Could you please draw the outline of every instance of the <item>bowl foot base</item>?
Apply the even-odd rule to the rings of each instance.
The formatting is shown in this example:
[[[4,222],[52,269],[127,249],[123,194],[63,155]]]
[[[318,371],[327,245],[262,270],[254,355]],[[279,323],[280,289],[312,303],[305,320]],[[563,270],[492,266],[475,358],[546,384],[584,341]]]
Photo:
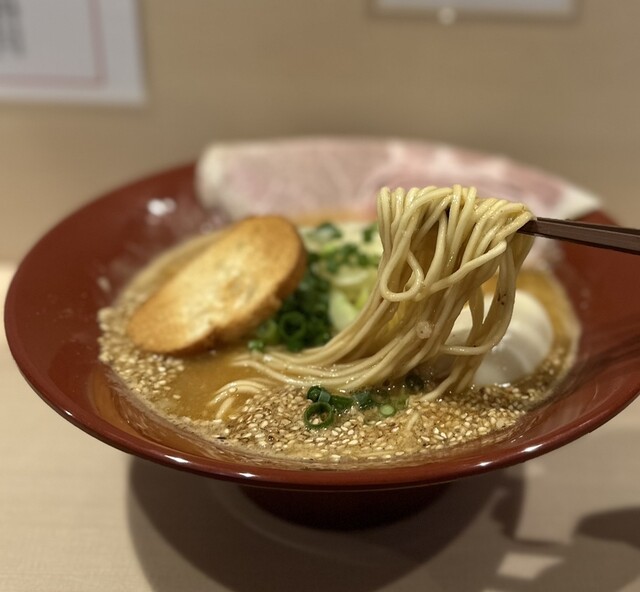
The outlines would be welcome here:
[[[242,491],[254,503],[262,509],[282,519],[297,524],[316,528],[332,530],[350,530],[377,527],[409,517],[422,509],[442,494],[447,484],[426,487],[394,490],[366,491],[299,491],[249,487],[243,487]]]

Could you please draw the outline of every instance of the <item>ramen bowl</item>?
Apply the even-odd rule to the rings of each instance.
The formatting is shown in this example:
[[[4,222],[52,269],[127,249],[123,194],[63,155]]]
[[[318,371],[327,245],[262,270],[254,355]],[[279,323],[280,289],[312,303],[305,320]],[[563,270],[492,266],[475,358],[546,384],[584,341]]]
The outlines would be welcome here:
[[[640,257],[567,243],[561,245],[562,254],[554,272],[564,286],[582,326],[576,361],[553,396],[503,436],[382,466],[303,468],[249,454],[239,455],[206,445],[137,408],[126,405],[121,389],[114,384],[112,371],[99,360],[98,310],[110,304],[135,273],[165,249],[196,233],[225,224],[225,212],[203,207],[195,191],[193,165],[185,165],[125,186],[87,204],[55,226],[27,254],[15,274],[6,299],[5,323],[9,346],[21,372],[36,393],[67,421],[110,446],[165,466],[247,486],[266,503],[291,505],[292,494],[302,501],[319,492],[377,496],[391,490],[414,501],[424,499],[424,488],[527,461],[583,436],[612,418],[634,399],[640,390]],[[612,223],[605,213],[597,211],[585,217],[589,222]]]

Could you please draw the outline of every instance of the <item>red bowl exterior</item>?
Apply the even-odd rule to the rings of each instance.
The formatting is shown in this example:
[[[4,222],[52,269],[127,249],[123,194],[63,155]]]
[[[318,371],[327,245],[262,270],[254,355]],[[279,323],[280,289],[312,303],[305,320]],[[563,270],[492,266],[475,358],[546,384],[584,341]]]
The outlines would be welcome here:
[[[194,194],[192,165],[188,165],[156,175],[109,193],[70,215],[43,237],[24,258],[14,277],[6,299],[5,324],[10,349],[24,377],[43,400],[66,419],[89,434],[121,450],[175,468],[250,485],[288,489],[344,491],[405,488],[441,483],[518,463],[553,450],[593,430],[617,414],[636,397],[640,389],[640,257],[570,244],[563,245],[565,260],[557,273],[571,296],[584,329],[576,366],[552,400],[530,414],[527,420],[508,438],[433,458],[424,458],[418,465],[356,470],[308,470],[288,469],[257,462],[213,458],[193,450],[152,440],[97,409],[92,393],[95,377],[109,372],[98,360],[98,336],[97,311],[108,303],[136,270],[164,249],[198,230],[207,219]],[[149,202],[169,199],[175,207],[162,217],[149,216]],[[590,222],[613,223],[600,211],[587,217]]]

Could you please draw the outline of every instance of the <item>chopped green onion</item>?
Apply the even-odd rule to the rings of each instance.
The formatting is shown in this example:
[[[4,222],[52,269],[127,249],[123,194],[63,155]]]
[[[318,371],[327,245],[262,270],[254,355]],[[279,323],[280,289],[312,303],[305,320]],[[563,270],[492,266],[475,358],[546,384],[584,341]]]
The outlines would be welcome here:
[[[262,341],[264,345],[273,345],[279,342],[278,324],[272,317],[263,322],[256,330],[256,336],[258,340]]]
[[[339,395],[332,395],[329,391],[318,385],[313,385],[307,392],[307,399],[312,400],[312,405],[305,411],[304,420],[306,426],[314,429],[324,427],[332,424],[337,414],[340,414],[350,409],[353,404],[353,398]],[[314,415],[328,413],[327,408],[331,410],[331,420],[327,417],[326,421],[313,423],[312,419]],[[324,407],[314,407],[314,405],[321,405]],[[306,417],[309,413],[312,417]]]
[[[318,385],[313,385],[315,386],[310,387],[308,391],[307,392],[307,399],[308,399],[314,402],[318,401],[319,395],[323,392],[327,392],[324,388]]]
[[[351,408],[353,404],[353,400],[351,397],[347,397],[338,395],[331,395],[329,402],[336,411],[336,412],[341,413]]]
[[[365,228],[362,232],[363,240],[366,244],[372,242],[374,236],[378,231],[377,221],[375,222]]]
[[[303,348],[304,350],[304,342],[298,339],[290,339],[292,340],[287,340],[285,343],[286,348],[291,352],[298,352],[302,351]]]
[[[391,416],[395,414],[396,410],[394,406],[390,404],[384,404],[380,406],[379,411],[382,416],[387,417]]]
[[[326,319],[315,316],[309,319],[307,327],[308,331],[307,334],[308,336],[304,343],[309,346],[318,346],[323,345],[331,339],[331,333],[327,325]]]
[[[310,233],[312,238],[317,241],[322,242],[326,242],[331,240],[338,239],[342,237],[342,232],[337,226],[330,222],[326,222],[319,225]]]
[[[361,251],[356,243],[346,243],[334,248],[327,248],[320,255],[320,260],[323,264],[325,271],[331,274],[336,274],[342,266],[361,267],[377,266],[378,262],[378,257],[369,255]]]
[[[281,339],[288,347],[292,345],[301,344],[307,330],[307,324],[305,315],[298,311],[290,311],[283,313],[278,322],[278,329]]]
[[[317,401],[308,406],[304,413],[303,419],[306,427],[310,429],[321,429],[331,426],[335,420],[335,413],[333,408],[329,403]]]
[[[248,343],[248,348],[252,351],[256,351],[263,352],[265,348],[265,344],[263,340],[259,339],[251,339]]]
[[[361,390],[353,393],[353,398],[357,405],[361,410],[365,410],[370,408],[374,406],[375,402],[373,401],[372,394],[370,390]]]
[[[364,253],[358,253],[357,257],[358,265],[361,267],[365,267],[369,265],[370,261],[369,256]]]
[[[319,393],[317,401],[319,402],[326,403],[331,403],[332,397],[332,395],[327,391],[323,389],[322,392]]]

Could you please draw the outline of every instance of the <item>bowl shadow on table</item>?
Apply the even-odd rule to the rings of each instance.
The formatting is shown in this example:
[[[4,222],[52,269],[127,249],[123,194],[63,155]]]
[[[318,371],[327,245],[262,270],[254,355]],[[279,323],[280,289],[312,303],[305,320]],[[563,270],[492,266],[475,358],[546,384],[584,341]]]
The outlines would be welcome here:
[[[258,506],[240,487],[176,471],[135,459],[131,467],[131,494],[129,504],[130,530],[139,559],[153,589],[160,592],[178,589],[189,590],[230,589],[244,592],[264,589],[285,591],[302,589],[365,592],[401,579],[447,547],[483,510],[493,496],[504,498],[501,517],[510,528],[517,522],[522,500],[522,480],[501,471],[434,488],[432,495],[422,496],[423,506],[396,520],[369,527],[344,529],[310,528],[284,519]],[[387,492],[388,503],[393,505],[398,499],[393,492]],[[287,503],[294,503],[295,495],[288,497]],[[496,567],[487,565],[488,573]]]
[[[416,512],[395,521],[374,527],[339,531],[307,528],[284,520],[259,508],[239,487],[134,459],[131,465],[128,508],[130,533],[137,557],[152,589],[158,592],[226,589],[242,592],[258,590],[323,590],[365,592],[393,586],[408,590],[417,585],[435,590],[479,591],[493,589],[507,589],[513,592],[536,592],[575,589],[583,592],[620,589],[640,577],[640,506],[622,507],[611,511],[587,513],[576,523],[569,542],[534,540],[518,534],[526,491],[526,476],[522,465],[451,483]],[[631,449],[638,435],[631,431],[607,435],[608,446],[618,450]],[[514,574],[508,568],[510,558],[532,560],[536,573]],[[544,462],[555,471],[564,471],[564,461],[552,462]],[[551,492],[562,497],[562,490]]]

